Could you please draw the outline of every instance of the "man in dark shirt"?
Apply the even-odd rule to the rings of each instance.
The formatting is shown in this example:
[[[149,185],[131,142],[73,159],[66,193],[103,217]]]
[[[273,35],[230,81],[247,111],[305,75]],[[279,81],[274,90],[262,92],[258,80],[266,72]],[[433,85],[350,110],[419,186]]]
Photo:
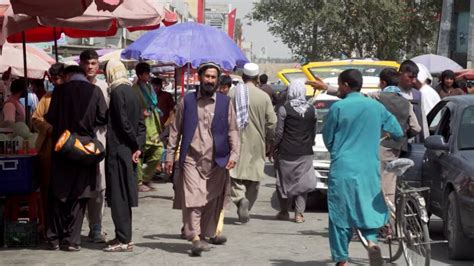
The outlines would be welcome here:
[[[160,110],[161,110],[162,114],[160,118],[160,123],[163,127],[164,126],[169,117],[171,112],[174,108],[175,104],[172,94],[162,90],[163,86],[163,82],[162,79],[158,78],[153,78],[151,81],[152,86],[156,93],[158,99],[158,103],[157,105]]]
[[[80,251],[81,231],[84,215],[89,199],[96,197],[96,180],[98,164],[83,164],[52,151],[51,174],[50,179],[48,220],[46,230],[50,249],[58,249],[61,244],[61,249],[68,251]],[[106,118],[107,106],[103,95],[99,87],[89,82],[83,70],[77,66],[69,66],[64,72],[67,77],[67,82],[56,87],[53,92],[48,112],[45,116],[45,120],[52,126],[52,144],[56,143],[65,130],[69,130],[73,134],[77,134],[77,138],[83,143],[88,143],[95,138],[95,127],[106,125]]]
[[[259,76],[260,88],[261,89],[267,93],[272,101],[273,104],[275,104],[274,100],[274,96],[272,87],[271,86],[267,84],[268,80],[268,76],[265,74],[263,74]]]

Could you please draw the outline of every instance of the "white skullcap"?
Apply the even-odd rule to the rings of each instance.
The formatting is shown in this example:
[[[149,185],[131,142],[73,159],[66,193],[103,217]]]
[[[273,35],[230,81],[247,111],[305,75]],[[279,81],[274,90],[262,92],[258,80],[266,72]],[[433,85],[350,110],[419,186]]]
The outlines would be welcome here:
[[[420,63],[415,64],[418,66],[419,70],[419,72],[417,76],[418,81],[419,81],[422,83],[426,83],[426,80],[429,79],[430,79],[432,82],[433,78],[426,66]]]
[[[253,63],[247,63],[244,65],[243,74],[244,74],[249,77],[255,77],[259,75],[259,66],[257,64]]]

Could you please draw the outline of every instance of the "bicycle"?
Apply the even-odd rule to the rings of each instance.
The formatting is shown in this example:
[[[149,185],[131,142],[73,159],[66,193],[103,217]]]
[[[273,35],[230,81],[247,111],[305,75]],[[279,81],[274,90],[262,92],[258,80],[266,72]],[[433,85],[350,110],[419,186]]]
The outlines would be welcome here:
[[[389,234],[380,241],[387,243],[389,247],[389,255],[383,257],[384,261],[393,262],[399,259],[403,253],[408,266],[430,265],[431,251],[431,244],[428,227],[429,217],[426,208],[425,199],[420,193],[430,190],[426,187],[414,188],[410,186],[404,181],[399,181],[397,184],[395,199],[395,205],[386,198],[388,208],[390,212],[389,229],[394,230],[393,234]],[[391,162],[385,167],[385,171],[396,173],[397,178],[401,176],[410,168],[414,165],[413,160],[403,158],[397,159]],[[359,230],[356,230],[357,235],[366,249],[368,248],[368,242],[363,236]],[[395,246],[394,253],[391,248]]]

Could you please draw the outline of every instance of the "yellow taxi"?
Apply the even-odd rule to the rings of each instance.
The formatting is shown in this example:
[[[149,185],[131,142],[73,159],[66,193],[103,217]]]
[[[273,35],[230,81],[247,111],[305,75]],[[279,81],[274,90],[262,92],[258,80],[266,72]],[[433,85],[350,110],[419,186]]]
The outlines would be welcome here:
[[[301,80],[305,81],[307,80],[307,76],[305,75],[301,69],[295,68],[292,68],[288,69],[283,69],[277,73],[277,77],[282,81],[285,86],[288,86],[289,83],[295,80]],[[314,89],[310,86],[306,84],[306,97],[309,98],[313,97],[315,92],[314,93]]]
[[[301,71],[304,73],[308,80],[315,80],[317,77],[323,80],[328,84],[333,86],[337,86],[337,78],[340,73],[347,69],[357,69],[362,73],[363,79],[363,85],[362,92],[367,92],[378,89],[380,72],[385,68],[393,68],[398,70],[399,64],[394,61],[382,61],[375,59],[349,59],[345,60],[338,60],[315,62],[311,62],[301,67]]]

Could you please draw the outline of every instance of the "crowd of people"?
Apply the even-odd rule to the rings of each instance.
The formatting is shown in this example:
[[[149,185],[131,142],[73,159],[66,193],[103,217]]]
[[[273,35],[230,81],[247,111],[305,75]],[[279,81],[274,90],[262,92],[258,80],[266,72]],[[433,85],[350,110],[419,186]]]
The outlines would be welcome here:
[[[152,179],[160,172],[170,175],[175,193],[173,207],[182,211],[181,237],[191,242],[191,255],[198,256],[209,249],[209,244],[222,245],[228,240],[223,233],[223,222],[226,209],[231,201],[236,205],[240,224],[250,222],[250,213],[258,197],[260,183],[266,177],[264,166],[268,156],[274,160],[276,171],[276,191],[281,207],[275,219],[290,220],[290,209],[294,205],[294,222],[303,224],[308,193],[315,189],[317,181],[312,164],[318,112],[306,98],[306,85],[342,98],[331,107],[322,131],[324,142],[331,155],[331,167],[328,182],[329,236],[332,258],[338,265],[348,265],[348,248],[353,228],[358,228],[369,242],[369,258],[372,265],[381,265],[382,259],[377,237],[380,228],[387,229],[389,217],[386,200],[394,201],[396,175],[382,171],[386,164],[407,152],[407,144],[412,141],[421,142],[429,135],[426,115],[443,97],[472,92],[467,83],[458,85],[451,70],[444,71],[435,90],[431,86],[433,79],[426,67],[408,60],[403,62],[398,70],[387,68],[380,72],[380,91],[362,94],[363,76],[358,70],[348,69],[339,74],[338,88],[328,86],[321,80],[305,82],[298,80],[291,82],[286,92],[277,97],[268,84],[268,76],[261,74],[258,65],[249,62],[243,67],[242,82],[235,83],[215,62],[204,62],[197,70],[200,84],[198,90],[186,94],[176,104],[173,96],[163,90],[163,80],[157,77],[151,78],[151,66],[144,62],[136,65],[137,82],[133,83],[128,79],[128,71],[120,61],[111,60],[104,67],[105,81],[97,78],[99,68],[98,55],[93,49],[81,53],[79,66],[68,66],[58,63],[51,66],[48,74],[55,90],[46,92],[42,81],[31,81],[32,107],[32,126],[39,134],[36,147],[40,161],[41,193],[46,219],[45,239],[51,250],[80,251],[80,234],[86,210],[90,231],[89,240],[105,244],[104,252],[132,251],[132,207],[138,206],[138,193],[154,190]],[[26,111],[20,100],[23,94],[25,81],[20,79],[13,80],[4,72],[4,89],[8,88],[7,99],[3,105],[2,122],[5,126],[25,121]],[[104,160],[88,161],[75,160],[58,153],[66,131],[84,145],[91,143],[103,148]],[[105,205],[110,207],[116,236],[108,242],[102,226]]]

